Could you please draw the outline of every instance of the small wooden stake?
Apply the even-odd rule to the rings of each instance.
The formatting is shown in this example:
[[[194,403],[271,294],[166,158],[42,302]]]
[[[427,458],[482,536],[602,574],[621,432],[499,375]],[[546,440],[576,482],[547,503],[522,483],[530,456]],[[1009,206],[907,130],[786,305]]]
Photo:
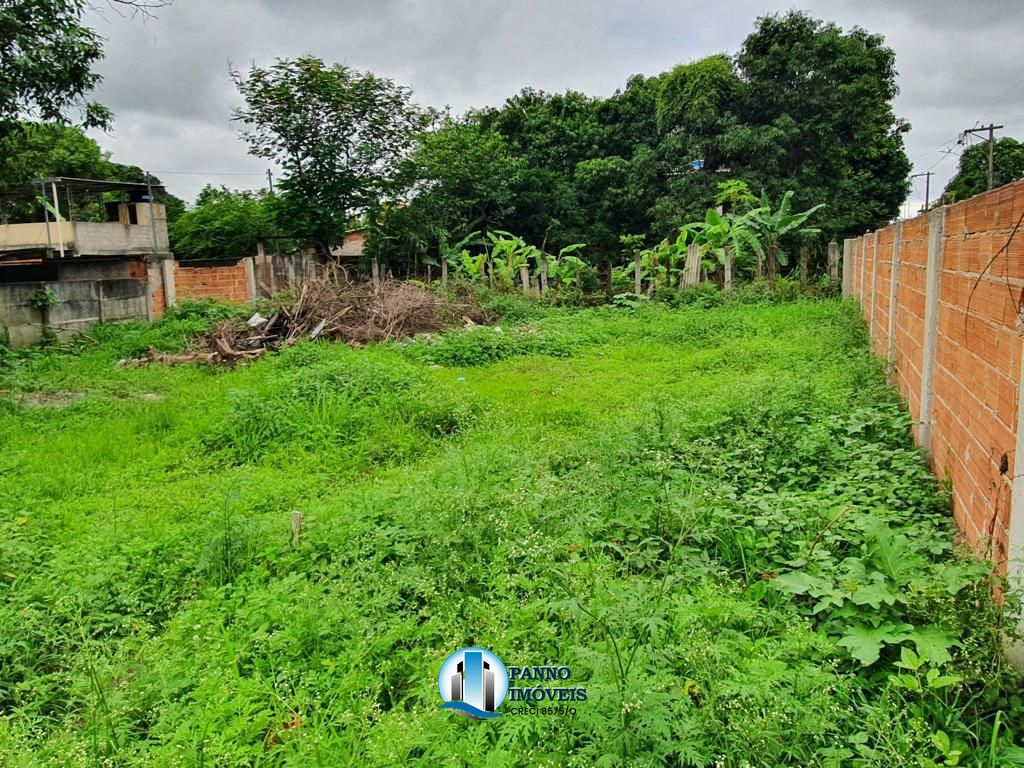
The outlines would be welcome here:
[[[303,512],[296,510],[291,513],[292,543],[292,547],[297,547],[299,544],[300,533],[303,522]]]

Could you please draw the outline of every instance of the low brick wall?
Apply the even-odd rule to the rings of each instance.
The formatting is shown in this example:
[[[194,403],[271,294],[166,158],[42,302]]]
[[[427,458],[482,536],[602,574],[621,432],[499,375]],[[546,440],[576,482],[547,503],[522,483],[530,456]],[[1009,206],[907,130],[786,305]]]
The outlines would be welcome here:
[[[176,262],[174,271],[175,293],[177,300],[210,298],[238,303],[245,303],[252,300],[245,259],[232,262]]]
[[[844,294],[858,298],[877,353],[887,360],[892,381],[898,386],[915,420],[915,438],[928,451],[936,477],[952,482],[954,516],[965,538],[979,553],[991,557],[1013,577],[1024,575],[1024,462],[1017,458],[1024,447],[1021,401],[1022,360],[1021,307],[1024,300],[1024,226],[1015,231],[1024,214],[1024,180],[844,242]]]

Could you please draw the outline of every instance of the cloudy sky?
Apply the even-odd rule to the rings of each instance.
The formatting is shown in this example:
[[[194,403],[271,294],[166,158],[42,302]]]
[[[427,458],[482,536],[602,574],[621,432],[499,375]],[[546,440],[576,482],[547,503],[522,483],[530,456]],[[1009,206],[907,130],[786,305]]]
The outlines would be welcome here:
[[[265,183],[266,162],[248,156],[229,117],[239,100],[228,75],[229,66],[241,67],[309,53],[393,78],[412,87],[421,103],[462,111],[469,107],[497,104],[527,85],[552,92],[573,88],[594,95],[609,95],[633,73],[653,74],[712,53],[737,51],[757,16],[790,8],[746,0],[724,0],[716,4],[683,0],[205,0],[175,0],[152,20],[119,15],[98,1],[90,22],[107,40],[100,100],[117,113],[113,132],[94,136],[120,162],[135,164],[157,173],[174,193],[190,200],[206,182],[253,189]],[[1024,0],[804,0],[795,6],[848,28],[855,24],[884,35],[896,52],[901,88],[895,111],[914,126],[906,144],[916,172],[932,171],[933,198],[956,169],[957,135],[963,129],[992,122],[1006,126],[999,134],[1024,138]],[[907,209],[917,208],[924,195],[924,179],[917,179]]]

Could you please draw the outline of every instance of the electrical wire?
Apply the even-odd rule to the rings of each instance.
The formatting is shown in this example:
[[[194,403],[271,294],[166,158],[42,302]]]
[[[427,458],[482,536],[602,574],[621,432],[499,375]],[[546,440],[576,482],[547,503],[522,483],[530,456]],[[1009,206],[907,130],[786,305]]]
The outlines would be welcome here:
[[[254,172],[230,172],[208,171],[201,172],[189,171],[166,171],[154,170],[150,172],[156,175],[186,175],[209,176],[256,176],[265,177],[265,172],[258,173]]]

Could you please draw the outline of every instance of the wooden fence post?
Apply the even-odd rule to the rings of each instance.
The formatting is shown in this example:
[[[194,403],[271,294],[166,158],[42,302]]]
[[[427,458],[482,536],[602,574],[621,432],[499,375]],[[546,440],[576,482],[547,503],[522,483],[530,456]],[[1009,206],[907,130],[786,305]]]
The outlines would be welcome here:
[[[546,295],[548,291],[548,255],[542,251],[541,255],[540,278],[541,295]]]
[[[447,286],[448,282],[448,266],[447,259],[442,257],[441,264],[441,282],[443,287]]]
[[[380,271],[380,266],[376,256],[373,256],[371,263],[371,273],[373,286],[375,290],[379,289],[381,284]]]
[[[634,292],[638,295],[640,295],[642,291],[641,266],[641,260],[640,251],[637,251],[634,259]]]
[[[726,246],[724,250],[724,255],[725,259],[724,264],[723,290],[728,291],[732,290],[734,252],[732,246]]]
[[[809,255],[809,249],[806,245],[800,248],[799,256],[800,260],[800,278],[801,286],[806,287],[808,283]]]

